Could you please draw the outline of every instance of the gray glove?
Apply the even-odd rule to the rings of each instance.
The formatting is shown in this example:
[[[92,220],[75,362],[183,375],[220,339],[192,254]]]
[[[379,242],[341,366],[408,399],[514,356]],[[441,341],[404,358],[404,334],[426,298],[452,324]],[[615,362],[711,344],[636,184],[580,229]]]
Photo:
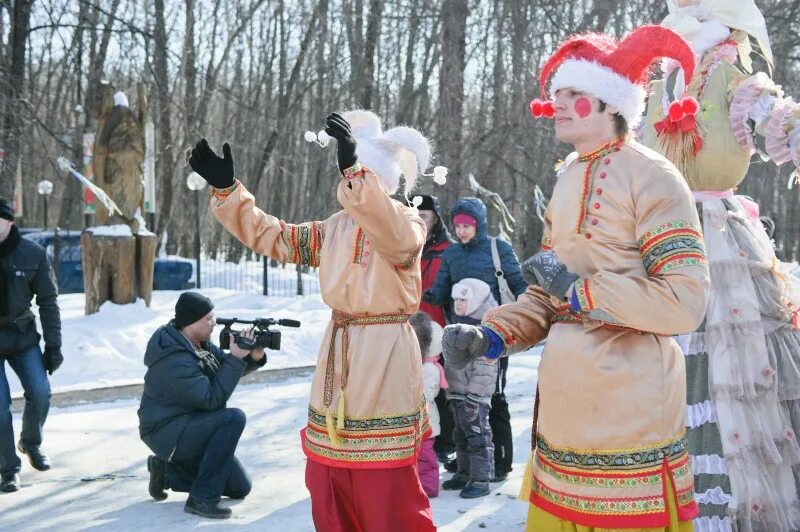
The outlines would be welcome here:
[[[463,367],[472,360],[485,355],[489,347],[489,337],[480,326],[469,325],[465,324],[456,324],[445,327],[443,337],[443,353],[445,360],[445,364],[457,368]]]
[[[560,260],[554,251],[549,250],[539,252],[522,263],[521,267],[524,279],[530,284],[534,284],[538,285],[550,294],[561,300],[566,300],[566,294],[570,287],[578,278],[578,276],[568,271],[566,267]]]

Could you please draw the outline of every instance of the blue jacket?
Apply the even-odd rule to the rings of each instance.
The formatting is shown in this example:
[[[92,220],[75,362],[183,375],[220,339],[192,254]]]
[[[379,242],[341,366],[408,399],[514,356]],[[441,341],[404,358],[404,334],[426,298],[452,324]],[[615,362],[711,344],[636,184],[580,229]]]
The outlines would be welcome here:
[[[225,352],[210,342],[203,345],[204,354],[200,355],[186,338],[170,323],[157,330],[149,340],[144,359],[145,364],[148,368],[144,380],[144,388],[138,413],[140,437],[160,459],[168,460],[174,450],[188,418],[192,413],[213,411],[223,408],[243,375],[266,363],[266,356],[258,362],[252,361],[249,355],[242,360]]]
[[[486,208],[484,203],[478,198],[468,197],[457,200],[450,212],[451,221],[456,214],[467,214],[475,218],[478,224],[475,237],[465,245],[459,241],[450,245],[443,253],[441,266],[431,291],[435,305],[452,304],[451,289],[454,284],[465,278],[476,278],[485,282],[490,286],[496,301],[501,302],[499,289],[492,258],[491,243],[488,234]],[[497,247],[503,273],[509,287],[516,297],[526,291],[528,285],[522,276],[519,261],[511,245],[503,240],[497,238]]]

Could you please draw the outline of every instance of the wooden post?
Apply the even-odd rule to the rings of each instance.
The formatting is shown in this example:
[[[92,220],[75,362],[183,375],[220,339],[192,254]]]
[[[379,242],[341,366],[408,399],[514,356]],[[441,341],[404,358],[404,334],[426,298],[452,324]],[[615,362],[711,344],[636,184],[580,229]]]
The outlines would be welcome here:
[[[137,296],[143,299],[149,308],[152,299],[154,268],[154,264],[157,242],[156,235],[152,233],[136,234],[136,256],[137,280]]]
[[[86,315],[96,313],[104,301],[109,300],[117,304],[126,304],[136,302],[136,239],[132,236],[118,236],[96,235],[87,230],[81,233],[82,259]]]

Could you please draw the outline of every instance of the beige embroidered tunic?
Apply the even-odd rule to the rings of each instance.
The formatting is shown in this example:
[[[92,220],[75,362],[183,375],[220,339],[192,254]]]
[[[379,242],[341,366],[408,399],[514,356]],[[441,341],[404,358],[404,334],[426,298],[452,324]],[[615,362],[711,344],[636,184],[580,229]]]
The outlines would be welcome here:
[[[570,271],[580,276],[573,286],[579,298],[580,312],[565,305],[555,308],[548,294],[533,286],[515,303],[491,310],[484,323],[502,337],[510,353],[549,337],[539,368],[538,443],[534,458],[531,503],[562,519],[592,527],[658,527],[667,525],[667,482],[673,483],[680,521],[693,518],[697,511],[684,435],[685,381],[683,354],[670,336],[694,330],[702,318],[706,303],[709,280],[697,215],[689,188],[675,167],[660,155],[634,142],[610,145],[587,159],[570,156],[556,184],[547,212],[543,248],[552,248]]]
[[[354,167],[355,178],[341,180],[338,186],[337,198],[343,209],[325,220],[297,225],[286,223],[257,209],[253,195],[240,184],[225,200],[211,199],[213,213],[229,232],[254,251],[280,261],[318,266],[322,299],[334,312],[321,346],[313,379],[307,426],[302,432],[303,450],[310,459],[328,465],[351,468],[380,468],[399,467],[415,463],[420,443],[430,432],[427,409],[422,390],[421,359],[417,339],[406,318],[418,309],[421,290],[419,259],[426,236],[425,225],[416,211],[392,199],[383,191],[375,174],[367,168],[360,172]]]

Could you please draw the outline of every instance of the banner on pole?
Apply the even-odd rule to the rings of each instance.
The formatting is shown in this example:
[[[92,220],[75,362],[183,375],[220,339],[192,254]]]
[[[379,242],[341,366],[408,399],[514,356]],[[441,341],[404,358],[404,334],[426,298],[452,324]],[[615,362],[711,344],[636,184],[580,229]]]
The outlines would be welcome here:
[[[21,157],[17,160],[17,166],[15,178],[15,185],[13,197],[13,208],[15,213],[15,217],[23,217],[24,212],[23,205],[22,167]],[[2,156],[5,157],[5,153],[3,152]]]
[[[145,148],[144,171],[144,213],[156,213],[156,190],[155,167],[155,129],[152,121],[148,116],[145,126]]]
[[[83,139],[83,175],[93,182],[94,178],[92,159],[95,133],[85,133]],[[83,187],[83,214],[95,214],[96,210],[96,200],[94,195],[88,187]]]

